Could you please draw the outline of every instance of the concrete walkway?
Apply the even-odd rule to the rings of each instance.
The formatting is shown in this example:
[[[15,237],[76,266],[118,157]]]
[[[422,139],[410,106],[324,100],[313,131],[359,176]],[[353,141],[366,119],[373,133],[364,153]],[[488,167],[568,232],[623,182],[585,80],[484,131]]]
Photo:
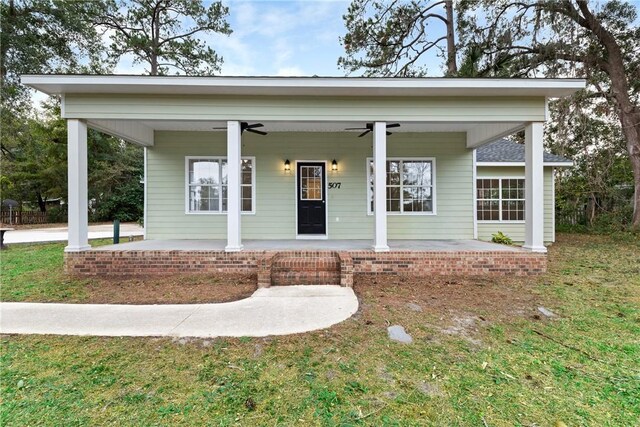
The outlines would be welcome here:
[[[5,244],[64,241],[68,240],[68,227],[55,227],[53,228],[43,228],[8,231],[5,235]],[[89,225],[88,239],[107,238],[113,238],[113,224],[102,224],[100,225]],[[123,223],[120,227],[120,233],[121,241],[125,242],[129,236],[142,236],[145,230],[137,224],[133,223]]]
[[[215,304],[151,305],[66,304],[50,303],[0,303],[0,333],[114,336],[225,337],[284,335],[323,329],[347,319],[358,310],[358,301],[352,289],[338,286],[321,285],[317,286],[294,286],[259,289],[249,298],[234,302]]]

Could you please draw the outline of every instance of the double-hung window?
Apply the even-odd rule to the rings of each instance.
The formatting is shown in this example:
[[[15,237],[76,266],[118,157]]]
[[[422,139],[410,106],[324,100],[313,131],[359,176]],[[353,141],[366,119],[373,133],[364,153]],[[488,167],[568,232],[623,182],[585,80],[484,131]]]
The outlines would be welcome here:
[[[477,219],[480,221],[524,221],[525,197],[525,180],[521,178],[482,178],[477,180]]]
[[[186,157],[186,173],[187,213],[223,213],[227,211],[227,196],[228,192],[227,171],[227,160],[223,157]],[[242,212],[253,213],[255,204],[255,159],[250,157],[243,157],[241,161],[241,206]]]
[[[386,202],[387,212],[394,214],[435,214],[435,159],[431,158],[421,159],[408,159],[391,158],[386,161]],[[374,212],[373,193],[374,178],[373,167],[373,159],[369,158],[368,163],[368,181],[369,185],[368,194],[368,213],[370,214]]]

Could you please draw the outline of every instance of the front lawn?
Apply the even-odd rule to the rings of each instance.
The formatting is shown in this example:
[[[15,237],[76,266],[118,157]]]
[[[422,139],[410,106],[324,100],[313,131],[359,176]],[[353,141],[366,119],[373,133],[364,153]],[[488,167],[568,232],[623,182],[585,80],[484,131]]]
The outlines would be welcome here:
[[[11,244],[7,250],[0,252],[0,282],[2,286],[0,293],[1,301],[24,302],[106,303],[133,304],[156,304],[222,302],[233,301],[250,296],[257,289],[256,278],[252,275],[205,275],[201,274],[187,275],[161,275],[145,277],[95,277],[89,278],[71,277],[65,274],[62,267],[64,243],[46,243],[44,244]],[[92,247],[113,243],[108,239],[91,240]]]
[[[0,425],[283,425],[334,425],[551,426],[556,425],[637,426],[640,415],[640,240],[637,235],[622,234],[614,236],[561,235],[550,251],[550,272],[541,277],[492,279],[432,278],[418,280],[356,278],[356,289],[362,307],[354,317],[327,330],[287,337],[200,340],[141,338],[101,338],[34,336],[2,336]],[[69,295],[81,295],[87,284],[70,284],[58,272],[62,262],[55,245],[41,245],[8,268],[3,254],[2,295],[8,279],[15,279],[9,294],[17,301],[23,286],[25,295],[51,295],[57,286]],[[415,341],[408,345],[388,341],[386,328],[394,324],[402,325]],[[558,317],[548,319],[537,307],[550,309]],[[36,269],[28,259],[41,260]]]

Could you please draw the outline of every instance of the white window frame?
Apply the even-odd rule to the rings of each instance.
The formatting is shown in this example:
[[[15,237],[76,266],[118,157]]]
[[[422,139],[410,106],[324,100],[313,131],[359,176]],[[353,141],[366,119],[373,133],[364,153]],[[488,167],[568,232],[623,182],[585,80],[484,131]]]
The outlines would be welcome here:
[[[433,216],[437,215],[437,200],[436,195],[437,191],[436,170],[437,170],[435,157],[387,157],[385,161],[410,161],[431,161],[431,171],[432,175],[431,179],[432,201],[432,212],[406,212],[402,211],[398,212],[392,212],[387,210],[387,215],[414,216]],[[372,216],[374,213],[371,207],[371,202],[373,199],[373,193],[370,188],[371,176],[370,164],[374,161],[373,157],[367,157],[366,162],[366,175],[367,197],[366,201],[367,209],[367,215]],[[401,210],[402,208],[402,184],[401,187]],[[385,195],[386,193],[387,184],[385,180]]]
[[[496,224],[500,223],[511,224],[525,224],[526,218],[523,220],[503,220],[503,214],[502,203],[503,199],[502,194],[502,179],[510,179],[523,180],[526,189],[526,181],[524,176],[477,176],[476,181],[476,191],[474,197],[474,201],[477,207],[478,200],[497,200],[495,199],[478,199],[477,188],[477,180],[490,180],[495,179],[499,180],[499,199],[497,199],[499,203],[499,220],[481,220],[477,219],[477,212],[476,210],[475,217],[478,223],[489,224]],[[505,199],[508,200],[522,200],[526,203],[526,199]]]
[[[190,193],[189,172],[189,161],[201,159],[204,160],[219,160],[217,161],[227,160],[227,156],[185,156],[185,214],[190,215],[227,215],[227,211],[222,211],[222,181],[220,184],[220,211],[190,211],[189,195]],[[240,160],[251,160],[252,164],[252,177],[251,181],[252,195],[252,211],[241,211],[241,215],[254,215],[256,212],[256,196],[257,192],[256,185],[256,160],[255,156],[242,156]]]

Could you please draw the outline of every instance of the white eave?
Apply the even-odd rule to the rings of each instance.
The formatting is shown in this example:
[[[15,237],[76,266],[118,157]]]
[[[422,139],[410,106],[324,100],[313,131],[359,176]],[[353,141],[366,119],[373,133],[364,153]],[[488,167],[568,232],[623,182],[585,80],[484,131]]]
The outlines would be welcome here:
[[[227,95],[338,96],[525,96],[553,98],[567,96],[585,87],[585,79],[516,79],[442,78],[373,78],[351,77],[179,77],[112,75],[22,75],[21,80],[23,84],[50,95],[60,95],[71,93],[205,95]]]

